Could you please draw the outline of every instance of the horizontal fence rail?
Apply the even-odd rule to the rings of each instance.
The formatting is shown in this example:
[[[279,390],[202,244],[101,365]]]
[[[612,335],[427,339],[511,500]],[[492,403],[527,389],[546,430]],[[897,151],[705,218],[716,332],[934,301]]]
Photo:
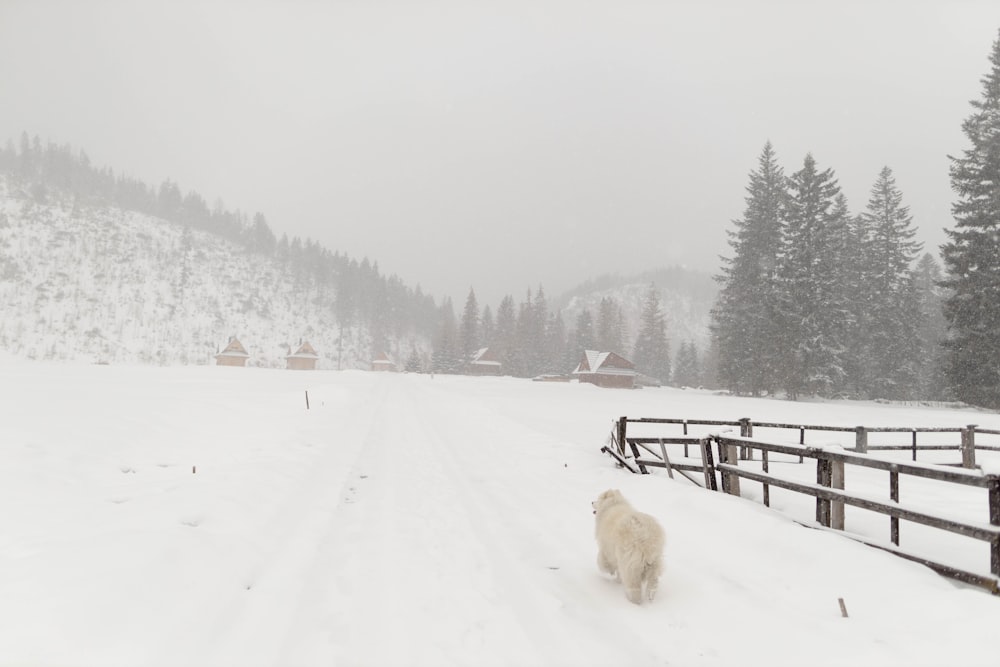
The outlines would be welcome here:
[[[826,432],[855,433],[855,444],[852,450],[861,453],[872,451],[910,451],[912,460],[917,461],[918,451],[955,451],[960,453],[962,462],[955,464],[967,468],[975,468],[975,450],[990,451],[1000,451],[1000,446],[988,445],[976,442],[976,434],[1000,435],[1000,430],[990,429],[980,429],[974,423],[963,427],[888,427],[811,425],[769,422],[755,422],[750,418],[742,418],[735,420],[711,420],[668,418],[631,418],[623,416],[616,423],[616,432],[612,437],[618,445],[620,454],[626,455],[626,433],[629,424],[646,425],[662,424],[680,426],[684,435],[688,435],[690,426],[739,427],[741,437],[752,437],[754,428],[763,428],[797,432],[799,444],[806,445],[806,432],[822,433]],[[907,444],[869,444],[869,434],[906,434],[910,436]],[[951,444],[918,443],[918,434],[956,434],[958,442]],[[741,452],[742,457],[749,456],[749,449]]]
[[[634,418],[617,419],[606,452],[634,474],[648,474],[650,468],[664,468],[672,478],[675,471],[696,485],[740,496],[740,480],[762,484],[764,505],[770,506],[770,488],[774,487],[815,498],[817,526],[844,532],[846,505],[887,516],[889,523],[889,543],[856,534],[844,535],[925,565],[946,576],[970,583],[1000,595],[1000,475],[984,473],[975,468],[975,425],[959,428],[834,427],[763,423],[756,424],[747,418],[735,421]],[[990,552],[990,574],[971,572],[937,562],[921,554],[899,548],[901,520],[988,543]],[[989,522],[961,521],[899,503],[899,476],[923,479],[985,491]],[[845,491],[845,476],[853,475],[852,470],[878,471],[888,473],[888,497]],[[815,483],[771,472],[772,455],[797,457],[799,462],[814,461],[816,468]],[[855,432],[855,448],[803,444],[806,430]],[[916,461],[916,449],[961,450],[963,468]],[[682,426],[684,433],[680,437],[629,436],[629,424],[661,424]],[[799,430],[800,443],[766,441],[753,437],[753,427]],[[910,433],[911,444],[858,447],[869,433]],[[958,445],[915,445],[918,433],[956,433],[962,438]],[[690,436],[688,426],[740,426],[740,436],[713,433],[699,437]],[[892,449],[914,450],[913,462],[899,461],[872,456],[867,452]],[[760,471],[739,464],[739,460],[753,460],[755,451],[760,457]],[[1000,430],[978,429],[979,434],[1000,435]],[[982,450],[1000,451],[1000,447],[978,446]],[[689,456],[692,445],[698,451],[695,457]]]

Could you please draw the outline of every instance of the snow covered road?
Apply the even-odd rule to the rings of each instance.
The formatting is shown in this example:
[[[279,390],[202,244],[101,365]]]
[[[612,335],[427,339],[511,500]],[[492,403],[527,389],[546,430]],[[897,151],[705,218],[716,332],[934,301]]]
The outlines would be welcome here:
[[[770,419],[811,411],[814,422],[842,419],[935,424],[970,423],[969,413],[749,400],[663,389],[628,392],[500,378],[189,368],[166,369],[65,366],[0,360],[0,400],[5,412],[0,432],[0,665],[755,665],[996,665],[991,639],[1000,620],[1000,599],[956,585],[914,564],[828,533],[808,530],[752,502],[705,492],[683,480],[624,474],[599,453],[613,419],[622,414],[730,418],[750,414]],[[590,500],[607,487],[619,487],[638,507],[657,516],[667,529],[666,570],[657,601],[639,607],[626,602],[621,586],[596,572]],[[998,416],[977,413],[972,421],[996,429]],[[836,598],[844,597],[851,617],[842,619]]]

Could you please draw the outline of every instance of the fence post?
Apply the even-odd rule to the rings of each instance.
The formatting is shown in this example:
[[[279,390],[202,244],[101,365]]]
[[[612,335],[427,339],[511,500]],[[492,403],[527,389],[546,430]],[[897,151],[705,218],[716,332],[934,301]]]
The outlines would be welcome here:
[[[970,424],[967,428],[962,430],[962,464],[963,468],[975,468],[976,464],[975,459],[975,430],[978,425]]]
[[[866,427],[862,426],[856,426],[856,442],[855,451],[859,453],[868,454],[868,433]]]
[[[745,417],[739,419],[741,431],[741,437],[748,438],[753,438],[753,426],[751,418]],[[752,448],[745,446],[741,446],[740,451],[740,458],[744,460],[753,460],[752,453]]]
[[[894,465],[890,470],[890,499],[898,505],[899,501],[899,474]],[[890,537],[891,541],[894,545],[899,546],[899,518],[891,515],[890,520]]]
[[[989,484],[989,505],[990,523],[994,526],[1000,527],[1000,478],[993,476]],[[1000,538],[994,538],[991,542],[991,573],[996,576],[1000,577]]]
[[[912,431],[912,460],[917,462],[917,432],[914,428]]]
[[[832,501],[831,505],[830,514],[831,527],[838,530],[844,530],[845,524],[845,507],[843,501]],[[844,475],[845,467],[843,461],[831,461],[831,488],[842,490],[844,489]]]
[[[821,526],[830,527],[830,517],[831,501],[816,496],[816,520]],[[831,474],[830,461],[822,458],[817,458],[817,484],[824,487],[830,487]]]
[[[706,488],[714,491],[718,490],[712,451],[711,446],[711,436],[701,438],[700,443],[703,469],[705,478]]]
[[[617,431],[619,452],[623,458],[627,455],[625,450],[626,444],[625,440],[626,434],[627,417],[623,416],[619,418]]]
[[[740,481],[738,476],[728,472],[723,471],[722,480],[724,493],[740,496]],[[723,445],[720,439],[719,444],[719,455],[722,462],[734,466],[738,464],[737,446],[730,444]]]

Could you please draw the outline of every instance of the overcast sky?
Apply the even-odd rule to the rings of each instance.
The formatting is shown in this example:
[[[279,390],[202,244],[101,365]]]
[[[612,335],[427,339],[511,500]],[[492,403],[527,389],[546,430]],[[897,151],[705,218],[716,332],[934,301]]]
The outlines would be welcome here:
[[[967,147],[960,126],[977,96],[1000,25],[1000,2],[965,0],[869,2],[751,1],[686,2],[501,0],[431,1],[140,2],[0,0],[0,142],[27,133],[86,150],[94,162],[157,184],[167,177],[231,208],[264,213],[277,235],[313,237],[331,249],[378,261],[380,268],[438,297],[449,294],[460,308],[470,287],[489,304],[543,284],[551,297],[599,273],[628,273],[681,263],[715,272],[733,219],[742,215],[747,176],[769,138],[788,174],[798,169],[807,151],[837,174],[854,213],[863,209],[880,168],[891,166],[928,250],[936,251],[951,223],[947,156]]]

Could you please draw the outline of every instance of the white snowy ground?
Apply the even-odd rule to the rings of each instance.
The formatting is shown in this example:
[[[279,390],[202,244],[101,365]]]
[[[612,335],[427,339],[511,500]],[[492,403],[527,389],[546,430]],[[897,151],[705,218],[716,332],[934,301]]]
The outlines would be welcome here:
[[[996,665],[1000,599],[953,583],[920,566],[829,532],[807,529],[753,501],[711,493],[659,473],[641,478],[616,469],[599,450],[618,415],[773,420],[841,424],[1000,426],[1000,415],[858,404],[815,404],[730,398],[663,388],[630,392],[511,379],[216,368],[156,368],[42,364],[4,358],[0,371],[0,665],[276,665],[631,665]],[[668,533],[665,574],[657,600],[639,607],[626,602],[621,586],[596,571],[590,500],[607,487],[618,487],[640,508],[658,517]],[[988,572],[988,551],[979,544],[980,569]],[[836,598],[844,597],[850,616],[842,619]]]

